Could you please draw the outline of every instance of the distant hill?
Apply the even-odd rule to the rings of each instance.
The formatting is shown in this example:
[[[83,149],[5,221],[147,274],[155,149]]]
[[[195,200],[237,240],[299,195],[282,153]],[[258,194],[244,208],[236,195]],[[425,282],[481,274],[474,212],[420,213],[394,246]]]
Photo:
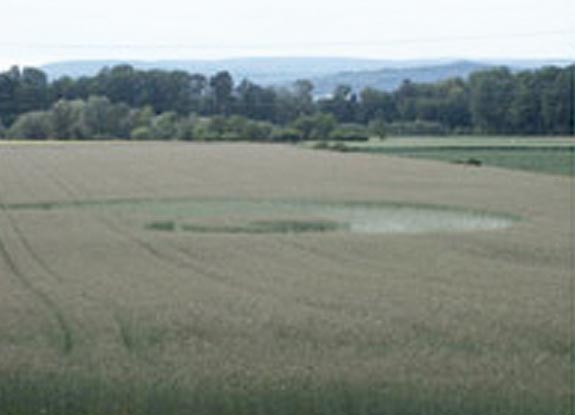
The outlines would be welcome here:
[[[309,78],[337,73],[342,71],[363,70],[374,70],[386,67],[414,67],[428,64],[428,61],[419,60],[403,61],[347,58],[312,57],[263,57],[259,58],[240,58],[216,60],[172,60],[150,61],[131,60],[125,61],[113,60],[66,61],[51,63],[41,67],[48,75],[52,79],[67,75],[73,77],[96,75],[102,68],[123,64],[129,64],[136,68],[145,70],[149,69],[182,70],[194,73],[212,74],[226,69],[238,80],[246,78],[263,85],[281,84],[303,78]]]
[[[376,89],[390,91],[395,89],[400,86],[405,79],[409,79],[413,82],[420,83],[431,83],[455,77],[467,78],[472,73],[476,71],[489,68],[491,65],[476,62],[464,61],[450,63],[439,65],[408,68],[386,68],[373,71],[349,71],[321,77],[312,78],[315,88],[315,93],[319,95],[326,95],[330,93],[339,85],[345,84],[351,86],[353,90],[360,91],[367,87],[371,87]]]
[[[180,70],[208,75],[227,69],[237,82],[245,78],[262,85],[287,85],[298,79],[311,79],[316,86],[315,95],[324,95],[330,93],[338,84],[348,84],[358,91],[368,86],[386,90],[391,90],[397,87],[403,80],[408,78],[415,82],[433,82],[451,77],[467,77],[471,72],[495,65],[505,65],[515,69],[532,69],[548,65],[565,66],[571,62],[564,60],[497,60],[465,61],[449,59],[405,60],[389,60],[325,57],[263,57],[259,58],[241,58],[217,60],[172,60],[150,61],[131,60],[127,61],[111,60],[64,61],[47,64],[41,67],[51,79],[67,76],[75,77],[96,75],[102,68],[115,66],[121,64],[129,64],[138,69],[147,70],[151,69]]]

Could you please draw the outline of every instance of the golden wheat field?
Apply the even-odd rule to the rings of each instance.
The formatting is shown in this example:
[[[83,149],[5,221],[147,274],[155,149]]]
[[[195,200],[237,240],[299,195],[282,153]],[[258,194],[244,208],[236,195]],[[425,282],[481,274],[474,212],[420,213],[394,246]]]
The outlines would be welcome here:
[[[573,414],[572,178],[371,155],[323,152],[280,145],[234,144],[112,143],[1,144],[0,154],[0,415],[347,414],[394,415],[443,414]]]

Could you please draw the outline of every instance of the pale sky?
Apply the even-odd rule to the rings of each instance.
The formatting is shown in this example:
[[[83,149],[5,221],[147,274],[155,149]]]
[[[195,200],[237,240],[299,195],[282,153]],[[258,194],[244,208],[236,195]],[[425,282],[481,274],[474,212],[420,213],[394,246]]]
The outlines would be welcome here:
[[[61,60],[84,59],[193,59],[262,56],[327,56],[379,58],[383,59],[454,58],[574,58],[575,51],[575,0],[352,0],[235,0],[163,0],[159,1],[111,0],[0,0],[0,70],[12,64],[35,65]]]

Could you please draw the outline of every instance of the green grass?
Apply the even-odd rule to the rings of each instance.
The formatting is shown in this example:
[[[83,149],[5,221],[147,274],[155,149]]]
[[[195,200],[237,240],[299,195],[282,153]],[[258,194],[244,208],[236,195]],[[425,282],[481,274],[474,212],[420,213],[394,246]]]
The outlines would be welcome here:
[[[561,175],[574,175],[574,168],[575,140],[568,138],[523,138],[491,137],[487,138],[472,137],[468,138],[401,138],[382,141],[358,143],[353,142],[345,143],[333,143],[327,146],[330,150],[346,152],[354,152],[377,153],[407,157],[429,159],[455,163],[465,163],[471,159],[480,161],[482,165],[534,172]],[[314,148],[326,148],[326,145],[320,146],[315,145]]]
[[[465,162],[471,159],[478,160],[484,165],[520,170],[543,173],[565,175],[574,175],[573,160],[573,148],[497,148],[492,148],[420,148],[416,149],[402,148],[387,149],[381,152],[400,156],[444,161],[454,163]],[[366,150],[370,152],[380,152],[376,150]]]
[[[384,148],[401,147],[463,147],[527,147],[562,148],[575,146],[575,138],[571,137],[536,137],[514,136],[458,136],[454,137],[393,137],[383,140],[372,140],[361,142],[345,142],[347,146],[355,148],[373,148],[380,147]]]

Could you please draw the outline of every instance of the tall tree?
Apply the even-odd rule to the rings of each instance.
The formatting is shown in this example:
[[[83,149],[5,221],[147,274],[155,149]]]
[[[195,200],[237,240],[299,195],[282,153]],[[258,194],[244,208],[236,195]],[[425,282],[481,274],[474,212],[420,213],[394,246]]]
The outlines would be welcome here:
[[[542,124],[540,90],[539,92],[537,75],[529,71],[526,71],[518,74],[515,78],[515,85],[513,97],[510,107],[509,115],[513,133],[522,134],[536,134],[541,133],[543,126]]]
[[[225,71],[221,71],[211,77],[209,83],[212,93],[213,102],[215,113],[222,115],[229,115],[232,103],[233,79],[229,72]]]
[[[321,110],[332,114],[339,122],[350,123],[355,121],[357,109],[357,97],[353,92],[352,88],[348,85],[340,85],[335,88],[331,98],[323,99],[318,102]]]
[[[486,133],[507,133],[512,132],[512,126],[510,113],[510,109],[513,101],[514,85],[514,81],[513,76],[507,67],[473,73],[470,78],[470,104],[474,125],[480,131]]]
[[[13,66],[10,70],[0,74],[0,117],[6,125],[10,125],[17,117],[20,112],[20,105],[18,99],[18,91],[20,87],[20,81],[21,75],[20,70],[17,66]]]
[[[238,99],[236,103],[237,108],[236,112],[250,118],[260,120],[273,120],[275,116],[275,103],[276,93],[271,89],[262,87],[247,80],[243,80],[236,89]]]
[[[405,79],[394,95],[394,99],[398,114],[400,120],[407,121],[413,121],[417,118],[416,103],[418,96],[417,88],[411,80]]]
[[[360,94],[360,102],[357,116],[358,122],[367,123],[372,120],[380,119],[386,122],[390,122],[397,118],[397,111],[393,97],[390,93],[384,91],[380,91],[373,88],[365,88]]]

